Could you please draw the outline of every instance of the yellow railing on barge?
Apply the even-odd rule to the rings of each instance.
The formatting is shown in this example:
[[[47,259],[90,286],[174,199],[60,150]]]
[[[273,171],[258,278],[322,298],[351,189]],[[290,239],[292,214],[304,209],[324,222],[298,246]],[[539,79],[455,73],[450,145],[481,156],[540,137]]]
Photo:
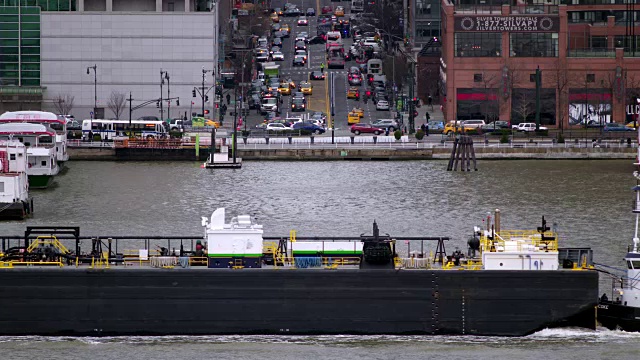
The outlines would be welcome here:
[[[558,235],[554,232],[544,232],[545,237],[552,238],[543,240],[541,235],[538,231],[532,230],[503,230],[495,234],[494,239],[490,239],[487,235],[480,236],[480,250],[492,252],[537,250],[538,251],[558,251]]]

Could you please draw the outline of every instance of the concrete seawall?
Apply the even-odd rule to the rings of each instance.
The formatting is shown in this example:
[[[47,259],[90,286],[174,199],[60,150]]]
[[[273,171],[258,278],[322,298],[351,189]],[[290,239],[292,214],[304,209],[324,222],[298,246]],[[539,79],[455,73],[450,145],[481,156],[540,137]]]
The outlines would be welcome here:
[[[291,160],[310,161],[333,160],[444,160],[450,158],[451,148],[445,147],[423,148],[394,148],[384,147],[356,148],[352,147],[338,148],[315,148],[277,148],[239,149],[238,156],[245,160]],[[494,160],[509,159],[635,159],[637,154],[636,148],[630,147],[619,147],[601,148],[585,147],[558,147],[475,147],[476,159],[490,159]],[[69,148],[70,160],[115,161],[205,161],[208,155],[208,149],[201,149],[200,154],[196,157],[194,149],[123,149],[95,148]]]

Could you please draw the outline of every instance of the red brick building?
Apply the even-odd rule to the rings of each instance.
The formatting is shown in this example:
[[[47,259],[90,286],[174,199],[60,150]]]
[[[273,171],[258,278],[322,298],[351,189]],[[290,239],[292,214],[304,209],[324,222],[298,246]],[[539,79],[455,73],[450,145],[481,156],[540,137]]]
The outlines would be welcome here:
[[[570,5],[554,4],[553,0],[526,4],[520,0],[492,0],[483,1],[483,6],[476,0],[443,0],[441,5],[442,27],[441,32],[442,54],[440,60],[440,96],[446,120],[467,119],[508,120],[514,124],[525,121],[533,121],[535,114],[535,74],[538,67],[541,71],[541,122],[553,128],[580,126],[586,123],[627,122],[632,120],[640,93],[640,28],[626,20],[640,17],[635,9],[617,0],[568,0]],[[587,2],[591,5],[580,5]]]

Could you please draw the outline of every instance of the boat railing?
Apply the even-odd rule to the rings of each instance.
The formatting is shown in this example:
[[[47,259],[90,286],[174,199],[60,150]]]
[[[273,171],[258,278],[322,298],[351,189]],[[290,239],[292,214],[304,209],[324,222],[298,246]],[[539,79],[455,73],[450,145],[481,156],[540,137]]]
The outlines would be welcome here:
[[[552,232],[546,232],[545,236],[553,239],[543,239],[540,233],[534,230],[503,230],[498,233],[492,238],[486,235],[481,236],[480,241],[482,251],[496,252],[511,251],[558,251],[558,237],[556,233]]]

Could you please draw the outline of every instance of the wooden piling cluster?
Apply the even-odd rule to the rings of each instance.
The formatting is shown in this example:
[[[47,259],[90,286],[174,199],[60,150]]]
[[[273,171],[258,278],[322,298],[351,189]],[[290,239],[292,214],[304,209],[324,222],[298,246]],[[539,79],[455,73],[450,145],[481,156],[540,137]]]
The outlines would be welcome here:
[[[447,169],[447,171],[457,171],[459,160],[460,162],[460,171],[471,171],[471,161],[473,161],[474,170],[477,171],[477,163],[473,144],[473,140],[470,136],[464,135],[456,136]]]

